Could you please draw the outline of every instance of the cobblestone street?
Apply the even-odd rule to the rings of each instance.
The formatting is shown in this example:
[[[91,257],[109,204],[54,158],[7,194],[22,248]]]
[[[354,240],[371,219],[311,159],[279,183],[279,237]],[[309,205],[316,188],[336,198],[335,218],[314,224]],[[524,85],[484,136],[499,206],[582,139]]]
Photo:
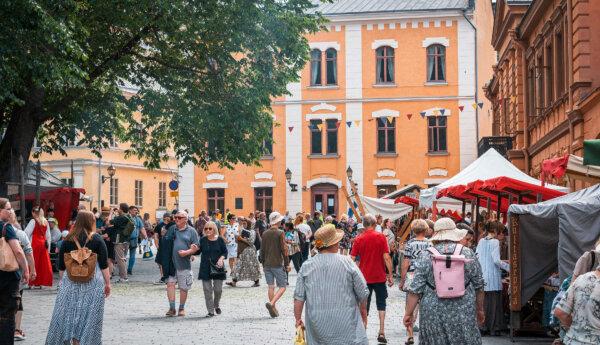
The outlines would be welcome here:
[[[270,318],[264,306],[266,299],[266,286],[263,279],[259,288],[250,288],[251,282],[240,283],[235,289],[225,285],[221,305],[224,314],[209,319],[205,318],[206,312],[201,285],[196,279],[186,304],[187,317],[183,318],[165,318],[164,313],[169,309],[164,286],[151,284],[158,276],[158,271],[153,261],[143,261],[141,259],[136,262],[134,273],[127,284],[114,284],[110,298],[106,302],[104,315],[103,344],[117,344],[121,343],[146,345],[151,344],[224,344],[233,345],[264,344],[292,344],[294,333],[293,305],[292,298],[296,275],[294,271],[290,274],[290,287],[278,305],[281,317],[274,319]],[[37,290],[26,290],[24,296],[25,311],[23,325],[28,339],[20,344],[43,344],[48,327],[56,295],[56,287],[51,289]],[[406,339],[406,332],[401,324],[404,307],[404,298],[395,285],[389,292],[386,334],[389,344],[403,344]],[[372,344],[376,343],[378,321],[374,313],[369,319],[368,333]],[[484,344],[489,345],[511,344],[508,338],[489,338],[484,338]],[[199,260],[193,263],[194,274],[197,274]],[[528,344],[524,342],[512,344]]]

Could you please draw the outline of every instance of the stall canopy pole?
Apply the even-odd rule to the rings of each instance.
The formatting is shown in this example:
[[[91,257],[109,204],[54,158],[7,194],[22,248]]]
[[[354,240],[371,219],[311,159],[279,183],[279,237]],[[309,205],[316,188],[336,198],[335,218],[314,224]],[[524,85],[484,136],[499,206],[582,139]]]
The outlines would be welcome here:
[[[475,200],[475,225],[474,229],[473,229],[475,233],[475,237],[477,240],[478,242],[479,238],[479,229],[480,215],[479,213],[480,201],[479,197],[476,197]]]
[[[462,203],[462,218],[464,219],[466,215],[466,200],[463,200]]]

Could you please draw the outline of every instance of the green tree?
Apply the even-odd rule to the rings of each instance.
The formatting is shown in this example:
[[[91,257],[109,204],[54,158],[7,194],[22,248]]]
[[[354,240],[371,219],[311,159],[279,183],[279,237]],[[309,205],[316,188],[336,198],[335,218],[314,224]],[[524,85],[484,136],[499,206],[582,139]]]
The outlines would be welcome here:
[[[96,153],[109,145],[112,137],[132,143],[128,154],[142,157],[149,168],[158,167],[167,149],[172,148],[178,157],[204,167],[211,163],[229,166],[240,162],[252,165],[262,155],[262,142],[268,139],[272,122],[270,105],[272,98],[286,93],[286,84],[295,80],[306,61],[309,49],[304,35],[318,30],[322,18],[312,13],[313,3],[309,0],[35,0],[0,1],[0,127],[6,131],[0,145],[0,192],[5,193],[5,182],[18,180],[18,157],[28,160],[36,136],[42,152],[63,151],[67,140],[73,140],[78,130],[77,144],[86,146]],[[119,87],[124,85],[136,85],[140,90],[132,97],[126,98]],[[141,117],[134,118],[134,111],[140,111]]]

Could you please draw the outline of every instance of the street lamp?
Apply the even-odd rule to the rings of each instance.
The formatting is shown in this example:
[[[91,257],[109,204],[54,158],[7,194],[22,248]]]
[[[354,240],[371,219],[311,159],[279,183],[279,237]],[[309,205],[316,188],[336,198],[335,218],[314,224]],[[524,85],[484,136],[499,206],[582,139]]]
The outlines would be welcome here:
[[[352,181],[353,173],[353,171],[349,165],[346,171],[347,176],[350,181]]]
[[[297,191],[297,184],[292,184],[291,181],[292,173],[288,167],[285,172],[286,179],[288,183],[288,184],[291,188],[292,193]]]
[[[101,175],[102,181],[102,183],[105,183],[106,180],[109,179],[113,180],[112,179],[116,172],[116,168],[111,164],[107,169],[108,176]]]

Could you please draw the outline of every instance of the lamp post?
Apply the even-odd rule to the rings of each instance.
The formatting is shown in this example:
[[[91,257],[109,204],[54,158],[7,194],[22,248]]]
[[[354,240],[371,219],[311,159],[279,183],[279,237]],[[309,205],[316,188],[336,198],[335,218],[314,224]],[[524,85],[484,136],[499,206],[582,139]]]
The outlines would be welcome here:
[[[292,173],[288,167],[285,172],[286,179],[288,183],[288,184],[291,188],[292,193],[297,191],[297,184],[292,184],[291,181]]]
[[[112,182],[113,178],[116,173],[116,169],[112,163],[111,164],[107,169],[108,176],[101,175],[100,177],[100,181],[101,183],[99,187],[99,197],[98,195],[99,201],[98,200],[100,206],[101,204],[101,185],[105,183],[108,178],[111,182],[109,188],[109,197],[110,195],[110,186],[112,186]],[[110,199],[109,202],[110,204]]]

